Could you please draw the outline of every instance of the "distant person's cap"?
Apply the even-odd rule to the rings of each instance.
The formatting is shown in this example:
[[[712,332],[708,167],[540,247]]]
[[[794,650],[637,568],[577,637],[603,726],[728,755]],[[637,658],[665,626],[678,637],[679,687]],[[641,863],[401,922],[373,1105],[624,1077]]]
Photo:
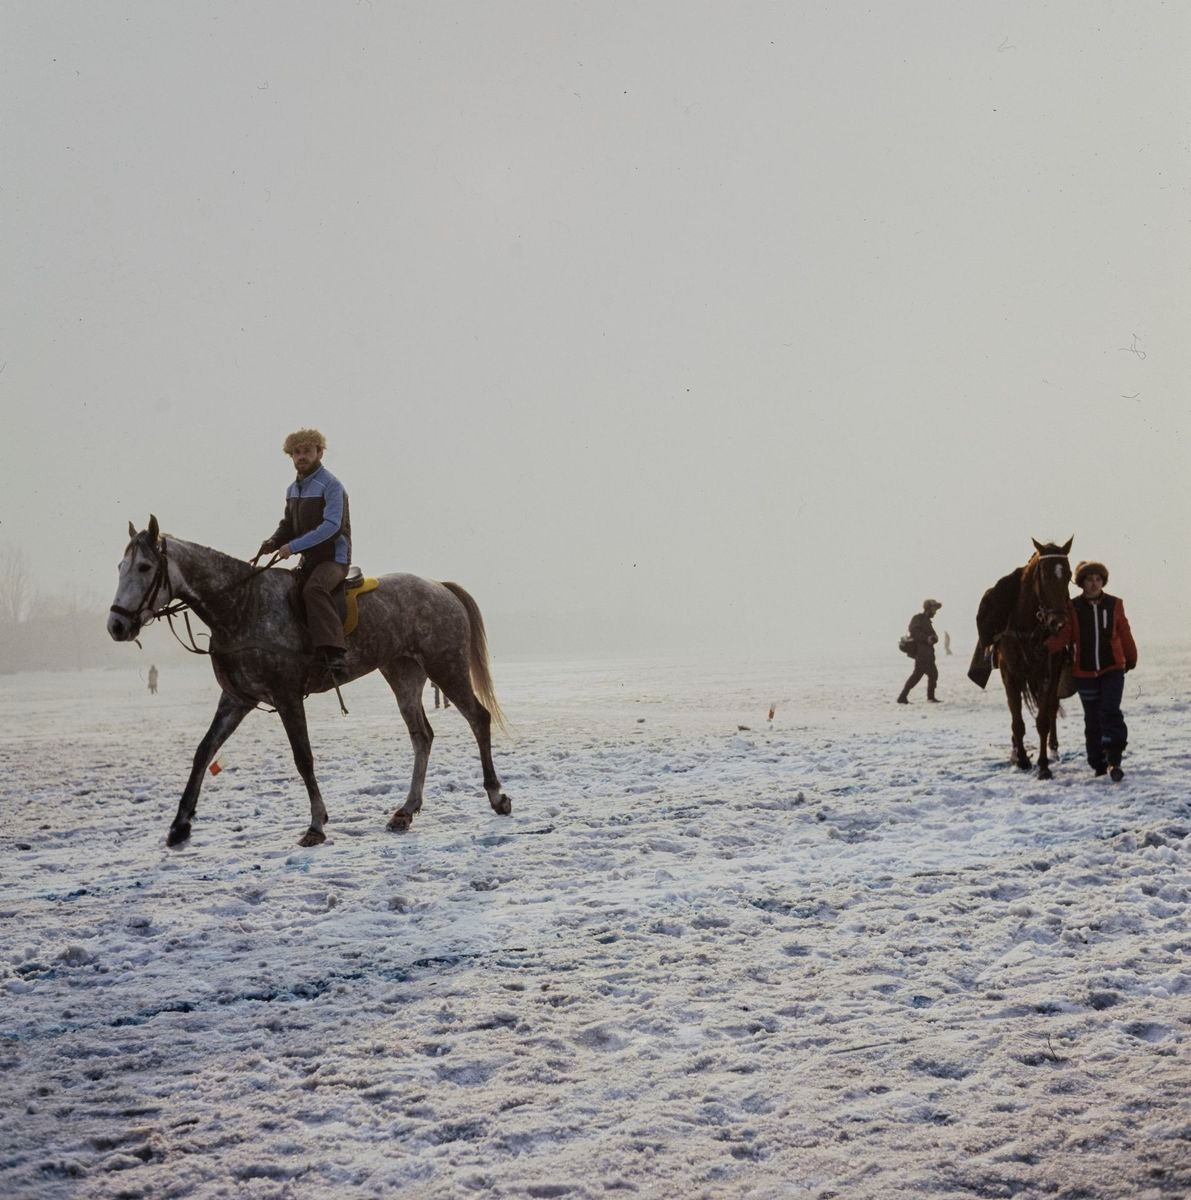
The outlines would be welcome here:
[[[923,601],[923,609],[932,608],[936,610],[941,609],[942,603],[934,599],[929,599],[929,598]]]

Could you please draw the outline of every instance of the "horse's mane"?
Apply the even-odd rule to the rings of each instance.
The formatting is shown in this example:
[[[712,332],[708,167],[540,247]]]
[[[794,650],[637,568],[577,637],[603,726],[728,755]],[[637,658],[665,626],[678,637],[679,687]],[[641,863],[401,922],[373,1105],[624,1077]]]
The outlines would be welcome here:
[[[171,534],[163,533],[162,538],[167,544],[167,554],[171,548],[182,547],[190,551],[197,551],[207,558],[209,566],[221,570],[228,570],[241,577],[253,569],[249,562],[217,549],[183,539]]]
[[[186,587],[179,597],[185,600],[204,623],[213,628],[218,606],[227,602],[220,597],[242,597],[258,588],[276,587],[271,577],[282,576],[287,587],[292,583],[291,572],[267,570],[254,573],[256,569],[248,562],[222,551],[167,534],[162,534],[167,557],[177,562],[185,573]],[[242,585],[251,580],[249,587],[243,590]]]

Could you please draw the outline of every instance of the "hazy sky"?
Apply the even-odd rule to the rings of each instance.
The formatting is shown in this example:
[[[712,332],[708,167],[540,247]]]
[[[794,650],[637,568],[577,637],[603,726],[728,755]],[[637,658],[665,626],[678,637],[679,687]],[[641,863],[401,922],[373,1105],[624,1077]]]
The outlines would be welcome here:
[[[3,2],[0,171],[4,229],[0,380],[7,430],[0,539],[26,549],[45,588],[85,585],[108,603],[129,519],[247,556],[276,524],[291,471],[279,444],[292,427],[319,425],[351,499],[356,558],[368,571],[405,570],[464,583],[484,608],[494,649],[544,647],[816,650],[842,637],[889,650],[924,595],[945,601],[938,621],[968,650],[980,591],[1028,556],[1031,539],[1075,539],[1073,556],[1106,559],[1141,642],[1183,635],[1188,588],[1191,132],[1191,9],[1177,3],[656,3],[112,2]]]

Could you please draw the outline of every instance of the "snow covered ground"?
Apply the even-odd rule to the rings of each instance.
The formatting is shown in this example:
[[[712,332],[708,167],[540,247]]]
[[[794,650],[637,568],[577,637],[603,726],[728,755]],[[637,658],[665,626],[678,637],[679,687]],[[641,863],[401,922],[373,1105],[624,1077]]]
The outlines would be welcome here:
[[[1060,728],[1063,757],[1047,784],[1008,766],[1008,719],[998,684],[983,694],[963,679],[964,656],[943,660],[942,706],[892,704],[909,662],[896,656],[871,665],[496,662],[496,685],[514,729],[496,738],[497,764],[515,811],[504,819],[488,809],[472,738],[455,712],[437,713],[425,807],[407,836],[386,833],[385,820],[404,797],[412,753],[395,705],[378,676],[346,688],[347,720],[330,696],[311,699],[312,738],[331,822],[325,847],[297,849],[309,811],[276,716],[253,714],[227,748],[225,772],[207,781],[189,846],[168,852],[164,835],[217,691],[205,666],[168,670],[154,699],[134,670],[1,678],[0,1196],[8,1198],[315,1197],[788,1197],[851,1200],[990,1197],[1138,1200],[1191,1195],[1191,965],[1188,960],[1191,650],[1150,651],[1125,690],[1132,742],[1123,785],[1093,779],[1082,759],[1078,701]]]

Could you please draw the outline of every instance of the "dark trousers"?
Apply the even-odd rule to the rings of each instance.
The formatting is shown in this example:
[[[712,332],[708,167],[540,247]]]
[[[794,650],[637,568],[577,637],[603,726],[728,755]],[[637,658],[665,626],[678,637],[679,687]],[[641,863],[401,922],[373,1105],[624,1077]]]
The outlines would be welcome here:
[[[1120,708],[1125,678],[1124,670],[1114,670],[1096,678],[1075,680],[1084,711],[1085,721],[1085,738],[1088,762],[1094,768],[1110,765],[1119,765],[1127,743],[1127,727]]]
[[[933,648],[926,652],[920,652],[915,658],[915,668],[903,687],[901,695],[906,697],[925,675],[927,681],[927,692],[928,698],[934,698],[938,677],[938,673]]]
[[[347,565],[332,561],[320,563],[308,571],[303,570],[302,599],[306,615],[306,622],[315,648],[332,647],[342,650],[346,648],[342,622],[332,594],[335,588],[345,580],[348,569]]]

